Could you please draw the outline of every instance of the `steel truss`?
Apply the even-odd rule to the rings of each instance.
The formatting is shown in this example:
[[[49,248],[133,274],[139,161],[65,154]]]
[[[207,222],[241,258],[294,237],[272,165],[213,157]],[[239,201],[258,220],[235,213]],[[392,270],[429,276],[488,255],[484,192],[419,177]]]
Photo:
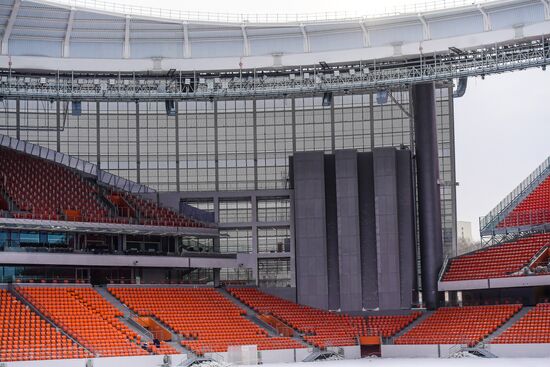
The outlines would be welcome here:
[[[262,96],[300,95],[333,92],[342,93],[363,90],[378,90],[399,88],[416,83],[435,81],[446,81],[456,78],[482,76],[538,67],[546,68],[550,59],[550,38],[542,37],[538,39],[526,40],[464,51],[456,49],[443,54],[421,55],[411,58],[401,58],[397,60],[360,62],[326,67],[314,66],[265,70],[239,70],[228,72],[192,72],[171,70],[160,75],[129,73],[107,73],[61,72],[46,74],[35,74],[4,69],[0,71],[0,97],[8,98],[64,100],[155,101],[170,100],[251,98]]]

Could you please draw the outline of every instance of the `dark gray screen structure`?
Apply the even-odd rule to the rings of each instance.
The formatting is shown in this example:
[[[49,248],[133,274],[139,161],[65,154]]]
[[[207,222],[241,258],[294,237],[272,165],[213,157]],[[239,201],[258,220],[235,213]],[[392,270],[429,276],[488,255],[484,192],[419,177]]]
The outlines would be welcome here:
[[[379,308],[385,310],[406,309],[411,307],[414,289],[415,267],[414,187],[412,183],[412,157],[409,149],[377,148],[371,153],[359,153],[353,150],[336,151],[335,154],[297,153],[293,156],[292,173],[295,195],[296,261],[297,302],[319,307],[326,304],[331,309],[354,311]],[[326,299],[319,291],[320,284],[327,285]],[[317,264],[312,270],[312,258]],[[315,274],[322,278],[314,280]],[[323,171],[314,172],[315,168]],[[338,292],[332,290],[337,286]]]

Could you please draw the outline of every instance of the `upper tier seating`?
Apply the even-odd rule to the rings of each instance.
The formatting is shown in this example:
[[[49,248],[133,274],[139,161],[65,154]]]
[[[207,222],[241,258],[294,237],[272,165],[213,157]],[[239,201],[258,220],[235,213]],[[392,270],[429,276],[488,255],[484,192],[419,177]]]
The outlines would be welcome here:
[[[515,343],[519,344],[526,343],[550,343],[550,303],[540,303],[520,319],[491,342],[502,344]]]
[[[474,346],[495,331],[521,309],[522,305],[513,305],[473,306],[450,308],[440,308],[427,318],[406,333],[395,340],[395,344],[465,344],[470,346]]]
[[[181,216],[174,211],[160,206],[150,201],[144,200],[130,193],[124,193],[114,190],[113,194],[105,196],[99,186],[91,180],[86,179],[75,171],[56,163],[8,149],[0,149],[0,192],[4,192],[20,210],[11,213],[14,217],[26,219],[60,220],[128,224],[141,224],[161,226],[196,227],[203,227],[203,223]],[[101,198],[110,201],[116,208],[118,198],[127,206],[123,212],[115,216],[110,214],[107,206],[103,204]]]
[[[230,288],[231,294],[261,314],[271,314],[301,333],[305,333],[304,339],[311,344],[318,347],[356,345],[358,336],[374,335],[389,337],[395,334],[416,319],[421,313],[416,312],[409,315],[391,316],[375,316],[366,318],[360,317],[354,317],[343,314],[339,314],[302,305],[264,293],[254,288]]]
[[[550,223],[550,175],[540,184],[524,199],[507,215],[505,219],[498,224],[497,227],[513,227],[529,225],[534,225],[546,223]]]
[[[98,190],[90,183],[72,171],[54,163],[6,149],[0,149],[0,190],[2,188],[23,213],[14,213],[15,217],[56,220],[61,220],[67,215],[78,217],[82,221],[100,221],[107,216],[107,210],[100,205],[96,197]]]
[[[91,288],[76,288],[18,287],[19,292],[29,301],[33,303],[42,313],[88,349],[101,357],[118,356],[131,356],[148,355],[149,353],[140,347],[140,336],[131,330],[118,319],[123,314]],[[174,354],[178,352],[168,346]]]
[[[450,260],[449,266],[443,277],[443,281],[450,281],[480,279],[496,278],[509,276],[513,273],[517,272],[530,262],[540,249],[550,242],[550,233],[545,233],[522,238],[512,242],[497,245],[473,252]]]
[[[283,337],[270,337],[267,332],[244,317],[246,312],[234,304],[214,289],[208,288],[109,288],[110,292],[121,301],[141,316],[153,316],[157,318],[173,330],[184,337],[180,344],[201,355],[207,352],[226,352],[229,346],[238,345],[257,345],[259,350],[289,349],[303,348],[304,346],[291,338]]]
[[[0,362],[57,359],[84,358],[93,357],[89,353],[68,338],[42,319],[5,290],[0,288]]]

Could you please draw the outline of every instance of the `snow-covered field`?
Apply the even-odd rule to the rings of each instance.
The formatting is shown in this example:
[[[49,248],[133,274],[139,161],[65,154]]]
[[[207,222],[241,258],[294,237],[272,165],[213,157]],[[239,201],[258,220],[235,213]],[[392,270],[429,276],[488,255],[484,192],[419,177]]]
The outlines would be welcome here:
[[[262,366],[271,367],[288,367],[292,366],[327,367],[439,367],[443,366],[448,367],[516,367],[520,366],[539,367],[550,367],[550,358],[508,359],[510,358],[495,358],[491,359],[485,358],[464,358],[442,359],[427,359],[415,358],[407,359],[375,358],[368,358],[370,359],[332,361],[312,363],[272,364],[265,364]]]

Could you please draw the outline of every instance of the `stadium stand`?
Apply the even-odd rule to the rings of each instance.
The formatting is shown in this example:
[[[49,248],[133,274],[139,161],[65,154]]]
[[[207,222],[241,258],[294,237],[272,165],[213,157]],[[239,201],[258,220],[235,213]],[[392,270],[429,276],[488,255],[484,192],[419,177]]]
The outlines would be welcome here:
[[[30,310],[6,290],[0,288],[0,361],[4,362],[17,361],[44,360],[56,359],[87,358],[92,357],[89,353],[58,331],[44,320]]]
[[[550,343],[550,303],[540,303],[509,328],[491,342],[498,344],[508,344],[512,343],[516,344],[535,343]]]
[[[89,350],[102,357],[115,356],[129,356],[148,355],[149,352],[141,348],[139,335],[132,331],[117,318],[123,314],[104,299],[94,290],[90,288],[80,288],[18,287],[18,291],[30,302],[34,304],[44,315],[52,320],[61,328]],[[167,345],[163,349],[163,355],[167,352],[177,353],[174,349]]]
[[[512,227],[532,225],[536,225],[546,223],[550,223],[550,175],[528,195],[507,215],[505,219],[498,224],[497,227]]]
[[[110,292],[122,302],[141,316],[154,316],[177,333],[183,336],[182,345],[199,355],[209,352],[226,352],[229,346],[246,345],[257,345],[259,350],[291,349],[304,348],[302,344],[288,337],[270,337],[267,332],[244,317],[246,312],[234,304],[214,289],[203,288],[109,288]]]
[[[420,312],[415,312],[409,315],[391,316],[375,316],[366,318],[349,316],[344,314],[338,314],[302,305],[264,293],[254,288],[232,288],[228,290],[232,295],[259,313],[273,315],[304,335],[304,339],[309,343],[317,347],[357,345],[357,337],[361,336],[374,335],[389,337],[395,334],[420,316]]]
[[[395,340],[395,344],[464,344],[470,346],[474,346],[496,330],[522,308],[522,305],[516,304],[512,305],[471,306],[452,308],[440,308],[427,318],[406,333]]]
[[[497,245],[483,249],[451,259],[448,268],[443,277],[442,281],[451,281],[481,279],[504,277],[510,276],[519,271],[531,261],[540,250],[550,242],[550,233],[544,233],[521,238],[515,241]]]
[[[109,194],[104,195],[102,188],[91,179],[87,179],[75,171],[56,163],[7,149],[0,149],[0,197],[5,195],[15,204],[18,209],[10,213],[12,217],[24,219],[59,220],[107,223],[156,225],[155,226],[202,227],[206,224],[181,216],[176,212],[128,193],[124,193],[111,189]],[[3,198],[1,215],[5,216],[8,212],[8,205]],[[111,213],[102,199],[112,204],[117,213]]]

